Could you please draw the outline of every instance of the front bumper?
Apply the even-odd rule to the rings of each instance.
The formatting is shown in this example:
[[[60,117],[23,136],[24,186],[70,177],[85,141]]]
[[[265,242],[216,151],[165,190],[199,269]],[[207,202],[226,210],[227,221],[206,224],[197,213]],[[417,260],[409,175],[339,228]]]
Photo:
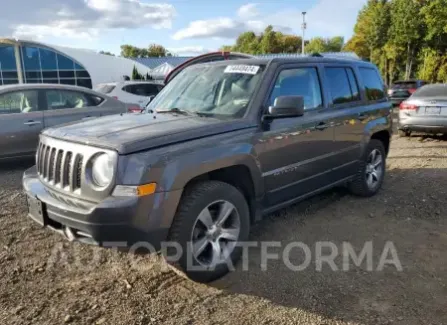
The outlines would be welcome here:
[[[143,197],[109,197],[98,204],[77,199],[49,189],[40,180],[34,167],[24,172],[22,184],[27,195],[32,200],[41,203],[41,215],[37,215],[34,209],[29,208],[28,216],[35,220],[39,220],[44,226],[64,235],[70,240],[74,240],[102,246],[114,246],[129,247],[138,243],[148,243],[156,249],[160,249],[160,243],[166,239],[181,195],[181,190],[169,192],[159,192]]]
[[[435,117],[427,116],[428,117],[422,116],[408,116],[401,113],[399,116],[399,123],[398,128],[402,130],[414,131],[418,132],[437,133],[447,133],[447,117],[439,116]]]

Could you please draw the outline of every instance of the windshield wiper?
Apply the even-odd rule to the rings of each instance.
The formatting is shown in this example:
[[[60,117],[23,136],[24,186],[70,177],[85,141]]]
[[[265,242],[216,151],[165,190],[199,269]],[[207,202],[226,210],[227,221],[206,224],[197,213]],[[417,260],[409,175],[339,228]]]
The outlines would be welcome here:
[[[191,114],[188,111],[177,108],[170,108],[172,109],[158,110],[154,111],[157,113],[177,113],[187,115]]]
[[[184,110],[177,108],[170,108],[172,109],[162,110],[157,110],[154,112],[159,113],[174,113],[186,115],[194,115],[202,117],[208,117],[213,115],[214,114],[201,112],[195,111],[190,111]]]

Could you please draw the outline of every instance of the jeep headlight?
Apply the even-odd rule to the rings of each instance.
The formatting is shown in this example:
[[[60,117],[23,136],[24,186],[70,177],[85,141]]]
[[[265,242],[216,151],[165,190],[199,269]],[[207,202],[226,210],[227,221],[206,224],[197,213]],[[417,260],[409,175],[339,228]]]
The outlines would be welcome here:
[[[114,167],[112,158],[106,153],[97,154],[93,159],[91,163],[92,168],[91,171],[92,181],[96,186],[101,187],[107,187],[112,182],[114,174]]]

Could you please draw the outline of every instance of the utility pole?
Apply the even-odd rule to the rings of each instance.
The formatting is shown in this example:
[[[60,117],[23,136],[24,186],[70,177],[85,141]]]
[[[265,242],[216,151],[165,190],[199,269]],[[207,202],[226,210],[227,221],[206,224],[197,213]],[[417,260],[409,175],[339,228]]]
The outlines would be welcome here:
[[[305,48],[304,50],[305,44],[305,31],[307,27],[307,25],[305,19],[306,12],[302,12],[303,21],[302,26],[302,55],[306,54],[305,53]]]

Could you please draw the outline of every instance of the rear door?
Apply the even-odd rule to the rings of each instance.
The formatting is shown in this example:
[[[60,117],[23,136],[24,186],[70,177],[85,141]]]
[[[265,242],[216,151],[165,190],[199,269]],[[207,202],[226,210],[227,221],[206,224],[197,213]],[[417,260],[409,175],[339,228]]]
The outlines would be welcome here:
[[[362,103],[358,81],[353,68],[348,65],[325,65],[324,69],[325,73],[325,84],[330,107],[337,112],[335,122],[334,163],[335,177],[341,179],[349,176],[356,167],[359,158],[361,154],[361,142],[364,136],[363,132],[364,126],[362,122],[367,120],[370,117],[368,111]]]
[[[92,96],[84,92],[80,91],[57,89],[44,89],[42,91],[46,110],[44,112],[44,123],[45,127],[50,127],[61,124],[79,120],[107,115],[111,113],[106,107],[102,107],[104,100],[101,96]]]
[[[40,109],[38,96],[39,94],[37,90],[19,90],[6,93],[0,94],[0,158],[19,156],[32,155],[36,149],[38,141],[38,136],[43,127],[43,113]]]

